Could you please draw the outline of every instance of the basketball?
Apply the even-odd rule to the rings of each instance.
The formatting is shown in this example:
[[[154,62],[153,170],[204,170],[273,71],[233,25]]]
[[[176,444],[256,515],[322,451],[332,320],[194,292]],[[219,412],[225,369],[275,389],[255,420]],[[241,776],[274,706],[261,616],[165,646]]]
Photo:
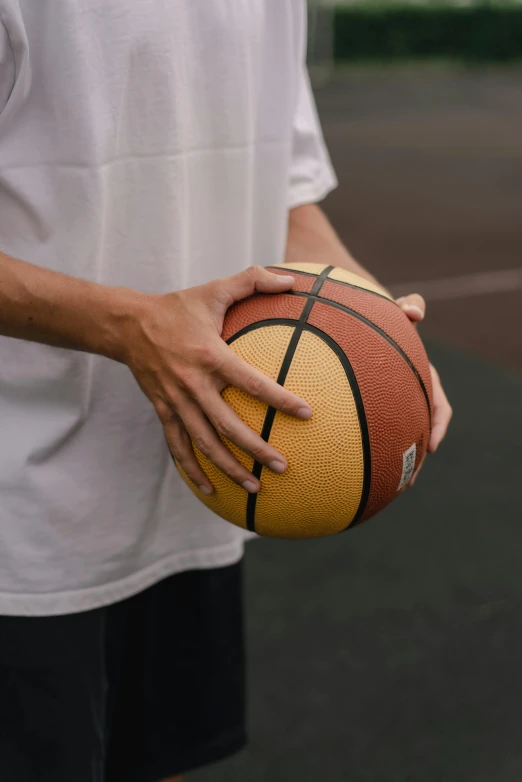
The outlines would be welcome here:
[[[296,281],[293,290],[275,295],[257,294],[232,306],[227,312],[222,337],[239,356],[307,401],[314,411],[311,420],[302,421],[279,412],[230,386],[222,392],[225,400],[251,428],[287,457],[288,470],[277,475],[251,458],[232,443],[224,441],[236,458],[261,481],[261,490],[256,494],[248,494],[195,449],[196,457],[216,489],[213,495],[206,497],[183,475],[194,494],[207,506],[229,522],[262,535],[289,538],[309,538],[336,534],[374,516],[400,494],[424,458],[429,440],[432,398],[429,364],[426,352],[414,326],[385,290],[363,278],[339,268],[310,263],[268,267],[273,273],[291,273]]]

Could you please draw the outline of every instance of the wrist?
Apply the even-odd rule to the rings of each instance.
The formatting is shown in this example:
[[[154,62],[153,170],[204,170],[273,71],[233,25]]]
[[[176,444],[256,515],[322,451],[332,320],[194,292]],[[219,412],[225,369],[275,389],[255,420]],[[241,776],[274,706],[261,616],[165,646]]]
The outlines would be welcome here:
[[[124,364],[129,364],[133,345],[137,338],[143,320],[147,310],[155,297],[130,288],[120,287],[107,289],[107,300],[103,306],[104,316],[99,337],[99,344],[95,346],[93,351]]]

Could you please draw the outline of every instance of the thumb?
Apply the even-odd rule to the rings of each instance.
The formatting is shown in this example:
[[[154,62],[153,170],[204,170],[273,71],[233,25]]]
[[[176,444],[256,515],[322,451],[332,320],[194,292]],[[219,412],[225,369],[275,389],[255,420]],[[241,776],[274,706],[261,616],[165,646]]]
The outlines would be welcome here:
[[[232,297],[234,301],[238,301],[247,297],[256,292],[269,293],[276,293],[285,291],[291,289],[295,283],[295,279],[290,275],[275,273],[267,270],[259,266],[252,266],[244,271],[230,277],[226,280],[227,291]]]
[[[396,300],[396,304],[402,309],[412,322],[420,322],[425,316],[426,305],[423,297],[418,294],[409,294],[411,295],[401,297]]]

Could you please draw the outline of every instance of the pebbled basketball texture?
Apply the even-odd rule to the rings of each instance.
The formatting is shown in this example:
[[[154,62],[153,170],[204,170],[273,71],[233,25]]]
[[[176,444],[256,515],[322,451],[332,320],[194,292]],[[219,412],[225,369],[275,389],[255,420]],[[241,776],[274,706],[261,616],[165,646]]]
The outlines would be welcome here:
[[[288,264],[268,268],[275,273],[292,273],[296,280],[293,291],[275,295],[257,294],[232,306],[226,316],[222,337],[239,356],[306,400],[314,410],[310,421],[301,421],[274,410],[234,388],[226,388],[222,396],[251,428],[258,432],[287,457],[288,470],[282,475],[272,473],[225,439],[226,445],[246,468],[260,478],[261,488],[257,495],[249,495],[195,449],[196,457],[216,489],[210,497],[203,495],[177,466],[190,488],[205,505],[230,522],[263,535],[291,538],[310,538],[338,533],[371,517],[399,495],[426,454],[431,425],[432,395],[428,358],[415,328],[386,292],[377,285],[343,269],[317,264]]]

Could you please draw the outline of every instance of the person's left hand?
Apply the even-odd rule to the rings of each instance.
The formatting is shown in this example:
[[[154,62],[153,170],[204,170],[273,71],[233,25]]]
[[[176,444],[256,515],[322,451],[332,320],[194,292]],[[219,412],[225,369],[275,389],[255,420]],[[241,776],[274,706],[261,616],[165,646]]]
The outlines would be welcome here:
[[[427,449],[429,453],[434,453],[444,438],[451,419],[453,412],[442,386],[438,372],[430,362],[430,368],[433,391],[433,407],[431,436]],[[424,319],[426,307],[424,299],[418,294],[411,294],[407,296],[398,298],[396,302],[415,325]],[[413,485],[422,465],[422,462],[408,485]]]

